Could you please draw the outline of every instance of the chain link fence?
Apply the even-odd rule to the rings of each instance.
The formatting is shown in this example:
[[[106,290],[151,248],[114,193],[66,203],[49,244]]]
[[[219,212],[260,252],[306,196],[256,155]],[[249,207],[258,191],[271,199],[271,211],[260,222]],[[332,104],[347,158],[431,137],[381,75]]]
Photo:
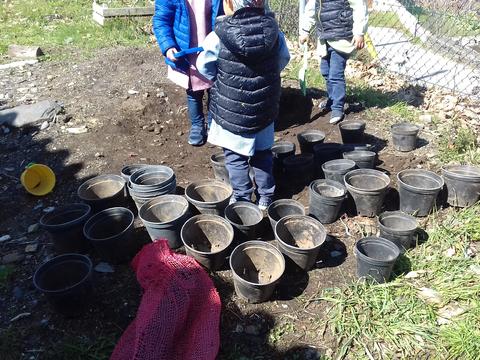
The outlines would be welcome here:
[[[367,41],[367,48],[371,57],[379,62],[387,70],[400,74],[415,84],[436,86],[448,89],[455,93],[471,97],[480,98],[480,0],[369,0],[369,27]],[[296,36],[298,32],[298,1],[288,0],[270,0],[270,7],[276,12],[281,28],[290,36]]]

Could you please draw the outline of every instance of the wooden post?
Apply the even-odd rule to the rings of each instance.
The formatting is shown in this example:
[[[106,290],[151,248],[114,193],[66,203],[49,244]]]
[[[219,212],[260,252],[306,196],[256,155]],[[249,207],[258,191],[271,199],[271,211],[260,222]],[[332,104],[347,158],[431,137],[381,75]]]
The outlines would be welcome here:
[[[8,47],[8,55],[10,58],[29,59],[35,59],[45,54],[43,52],[40,48],[41,47],[32,46],[10,45]]]

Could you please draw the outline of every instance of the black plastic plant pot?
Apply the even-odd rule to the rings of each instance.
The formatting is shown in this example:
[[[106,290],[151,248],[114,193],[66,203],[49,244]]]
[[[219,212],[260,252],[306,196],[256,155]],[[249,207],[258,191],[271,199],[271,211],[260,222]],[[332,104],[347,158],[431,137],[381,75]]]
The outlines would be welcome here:
[[[228,206],[230,199],[233,194],[233,191],[231,186],[219,180],[206,179],[191,183],[185,190],[185,195],[188,201],[202,214],[209,214],[223,216],[226,206]]]
[[[378,220],[378,225],[380,232],[380,237],[387,239],[396,244],[402,254],[416,243],[418,224],[416,218],[400,211],[393,211],[391,212],[385,212],[379,215]]]
[[[309,214],[315,218],[323,224],[329,224],[334,222],[338,219],[341,208],[347,192],[345,186],[336,181],[320,179],[312,182],[309,187]]]
[[[272,230],[274,230],[277,222],[282,218],[291,215],[306,215],[305,208],[300,202],[292,199],[281,199],[273,202],[267,209],[267,215],[271,224]]]
[[[210,161],[214,174],[215,178],[228,184],[230,184],[229,174],[227,169],[225,165],[225,156],[223,152],[218,152],[220,153],[216,153],[211,156]]]
[[[87,204],[76,203],[56,208],[53,212],[46,214],[40,219],[39,223],[41,227],[48,232],[54,244],[57,253],[83,253],[87,251],[90,246],[83,233],[83,227],[85,223],[91,215],[91,207]]]
[[[339,159],[342,157],[343,149],[343,145],[338,143],[324,143],[320,144],[314,145],[315,164],[320,168],[322,164],[332,160]]]
[[[189,217],[189,203],[184,197],[177,195],[164,195],[153,199],[143,204],[139,211],[139,217],[142,221],[152,241],[156,241],[160,239],[167,239],[170,249],[175,249],[182,246],[180,231],[182,227]]]
[[[343,153],[343,155],[344,159],[348,159],[354,161],[356,165],[359,169],[373,169],[375,166],[376,157],[376,153],[371,151],[359,150],[353,150],[355,151],[347,152]]]
[[[206,268],[213,271],[218,270],[222,267],[230,251],[234,236],[234,232],[233,228],[227,220],[219,216],[210,214],[202,214],[190,218],[184,225],[181,230],[181,238],[186,250],[187,255],[191,256],[200,264]]]
[[[360,239],[355,245],[354,250],[357,262],[357,274],[359,278],[369,280],[378,283],[386,283],[390,278],[393,267],[400,254],[400,251],[394,243],[386,239],[378,237],[368,237]]]
[[[336,181],[342,184],[344,183],[344,175],[350,171],[356,169],[356,164],[353,160],[343,159],[332,160],[327,162],[322,165],[322,170],[326,179],[329,180]]]
[[[268,243],[261,241],[248,241],[237,246],[233,251],[230,257],[230,267],[232,271],[235,291],[238,296],[250,303],[259,303],[264,302],[270,299],[275,289],[276,285],[282,276],[285,270],[285,261],[281,252],[274,246]]]
[[[235,239],[237,243],[241,243],[250,240],[258,239],[261,235],[263,216],[263,212],[254,203],[240,201],[229,205],[225,210],[225,217],[227,220],[233,227],[235,231]]]
[[[84,235],[92,244],[103,260],[116,264],[127,261],[134,255],[137,248],[133,234],[134,215],[129,209],[118,207],[104,210],[91,217],[84,225]]]
[[[305,153],[298,155],[293,155],[289,157],[284,159],[283,163],[285,175],[286,178],[289,179],[289,185],[293,187],[304,186],[308,184],[313,180],[315,173],[314,159],[314,155],[309,153]]]
[[[382,208],[384,199],[390,184],[390,178],[380,171],[372,169],[358,169],[351,171],[345,175],[344,180],[346,188],[354,200],[357,212],[359,216],[373,217],[379,214]]]
[[[452,206],[463,208],[471,206],[478,202],[480,198],[480,168],[478,167],[466,165],[447,165],[442,168],[442,174],[447,188],[448,196],[447,202]]]
[[[293,215],[282,218],[278,221],[275,227],[275,236],[280,250],[284,255],[292,260],[297,266],[306,271],[310,270],[315,264],[321,247],[325,241],[326,237],[326,230],[320,222],[308,216],[302,215]]]
[[[33,277],[33,282],[36,289],[43,293],[54,310],[66,317],[76,317],[81,315],[86,309],[90,301],[93,288],[92,283],[93,266],[89,257],[79,254],[65,254],[56,257],[42,264],[36,271]]]
[[[314,153],[313,148],[315,145],[323,143],[325,138],[325,134],[323,131],[312,129],[300,133],[296,136],[299,143],[301,152],[302,154],[309,153]]]
[[[125,190],[126,181],[119,175],[101,175],[84,182],[78,189],[77,194],[82,201],[91,206],[93,213],[101,211],[107,208],[120,206],[124,205],[126,199],[125,196],[126,191]]]
[[[444,184],[443,178],[433,172],[421,169],[408,169],[397,173],[399,195],[400,199],[400,210],[407,213],[420,217],[426,216],[435,208],[437,197]]]
[[[408,152],[414,150],[416,147],[418,134],[420,130],[420,127],[414,124],[408,123],[399,123],[391,126],[391,132],[392,136],[393,144],[396,150],[403,152]]]
[[[355,144],[362,143],[364,138],[364,134],[366,126],[366,122],[359,120],[349,121],[340,123],[339,126],[340,131],[343,143],[346,144]]]
[[[291,142],[287,141],[279,141],[274,143],[271,149],[273,156],[274,162],[274,166],[283,166],[283,159],[295,154],[296,148],[295,144]]]

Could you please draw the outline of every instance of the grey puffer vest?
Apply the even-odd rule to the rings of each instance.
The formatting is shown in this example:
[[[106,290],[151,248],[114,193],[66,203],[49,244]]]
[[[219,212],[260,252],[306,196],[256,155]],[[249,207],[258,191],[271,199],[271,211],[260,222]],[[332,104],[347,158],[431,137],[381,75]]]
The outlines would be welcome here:
[[[217,78],[211,91],[210,110],[213,118],[221,127],[235,134],[250,134],[258,132],[272,123],[278,115],[281,88],[279,62],[279,28],[274,18],[265,13],[264,9],[250,8],[244,8],[224,20],[217,23],[215,31],[220,39],[220,48],[217,64]]]
[[[348,1],[349,0],[322,0],[319,16],[319,27],[318,25],[320,39],[325,40],[329,40],[352,39],[353,35],[352,28],[353,30],[353,11]]]

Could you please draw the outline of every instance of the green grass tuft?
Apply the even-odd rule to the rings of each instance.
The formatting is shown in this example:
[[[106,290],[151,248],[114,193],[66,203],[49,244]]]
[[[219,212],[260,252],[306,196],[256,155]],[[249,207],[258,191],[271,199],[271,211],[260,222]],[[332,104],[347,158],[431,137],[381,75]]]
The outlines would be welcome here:
[[[456,212],[451,208],[445,220],[440,221],[431,216],[433,227],[428,231],[429,237],[427,241],[406,253],[411,269],[421,275],[410,279],[398,273],[396,278],[387,284],[375,285],[359,282],[353,284],[345,289],[336,289],[325,292],[317,300],[330,302],[332,306],[329,327],[338,340],[339,349],[336,355],[342,359],[347,353],[350,358],[419,358],[476,359],[480,358],[479,336],[480,332],[480,312],[479,308],[480,284],[477,273],[471,269],[480,267],[480,260],[465,255],[467,249],[475,242],[480,241],[480,205]],[[449,324],[440,326],[437,322],[441,311],[446,305],[464,309],[464,313],[452,318]],[[421,288],[433,289],[438,295],[437,303],[428,302],[420,297],[418,293]],[[446,251],[454,249],[454,256],[448,256]]]
[[[480,164],[480,150],[478,146],[477,138],[475,132],[468,128],[456,127],[450,127],[441,136],[439,143],[439,158],[443,163],[456,162],[472,164]]]
[[[87,52],[99,48],[116,45],[133,46],[141,46],[148,43],[148,36],[142,29],[152,20],[148,18],[132,19],[120,19],[108,21],[104,27],[100,26],[92,20],[92,14],[91,1],[39,0],[12,0],[0,6],[0,20],[2,27],[0,34],[0,55],[5,54],[9,44],[30,45],[38,45],[49,54],[62,46],[62,53],[68,53],[70,49],[81,49]]]

